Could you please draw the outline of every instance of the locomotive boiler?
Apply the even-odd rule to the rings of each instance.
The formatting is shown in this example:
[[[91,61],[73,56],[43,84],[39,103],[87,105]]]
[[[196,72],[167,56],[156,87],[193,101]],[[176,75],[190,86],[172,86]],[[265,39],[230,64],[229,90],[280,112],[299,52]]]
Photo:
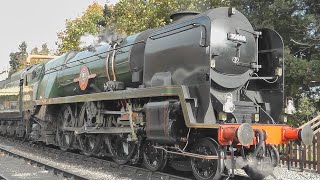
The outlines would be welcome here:
[[[191,170],[197,179],[218,179],[221,175],[232,176],[234,168],[243,168],[252,179],[262,179],[272,173],[273,169],[279,162],[279,153],[274,146],[287,143],[292,140],[310,144],[313,137],[311,128],[307,126],[302,129],[294,128],[281,124],[280,117],[283,113],[284,96],[283,51],[282,37],[272,29],[254,29],[245,16],[233,8],[220,7],[201,13],[183,11],[172,15],[173,22],[163,27],[148,30],[81,52],[69,52],[55,59],[28,68],[21,72],[19,101],[21,105],[19,118],[1,118],[1,133],[14,135],[32,141],[39,141],[59,146],[62,150],[79,149],[86,155],[108,155],[120,164],[130,163],[135,164],[141,163],[147,168],[154,171],[160,171],[169,166],[181,170]]]

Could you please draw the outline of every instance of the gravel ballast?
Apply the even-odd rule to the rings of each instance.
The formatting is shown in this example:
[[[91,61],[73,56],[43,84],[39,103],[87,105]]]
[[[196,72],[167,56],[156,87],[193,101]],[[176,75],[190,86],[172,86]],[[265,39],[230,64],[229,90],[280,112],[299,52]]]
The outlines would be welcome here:
[[[289,170],[285,167],[276,167],[274,171],[274,175],[278,178],[276,179],[287,180],[320,180],[320,174],[315,173],[317,172],[313,172],[305,171],[301,172],[297,169],[291,169]],[[275,179],[270,176],[265,179],[270,180]]]
[[[0,175],[4,178],[9,180],[18,179],[40,179],[53,180],[57,180],[61,178],[59,178],[48,171],[42,168],[29,164],[25,161],[11,156],[9,156],[3,153],[0,153]]]
[[[120,169],[111,167],[106,167],[84,160],[74,159],[62,157],[58,154],[55,154],[44,151],[40,148],[35,150],[35,148],[28,147],[11,142],[6,140],[0,139],[0,146],[20,154],[29,158],[41,161],[42,163],[60,167],[69,171],[75,174],[85,176],[89,179],[104,179],[113,180],[120,179],[118,180],[141,179],[149,179],[144,174],[140,174],[136,172],[131,172],[126,169]],[[289,170],[284,166],[282,167],[276,167],[274,171],[275,177],[280,180],[320,180],[320,175],[314,172],[308,171],[301,172],[297,169],[293,169]],[[26,177],[27,180],[29,176],[38,175],[46,175],[47,171],[43,170],[39,170],[38,172],[33,174],[31,172],[17,171],[13,171],[13,174],[16,174],[16,178]],[[7,157],[5,154],[0,157],[0,172],[4,171],[5,168],[10,169],[7,163],[1,162],[1,158],[12,158],[14,157]],[[236,170],[236,174],[245,175],[245,172],[242,170]],[[271,180],[275,179],[271,176],[267,176],[266,180]],[[16,159],[26,164],[27,164],[24,160]],[[52,174],[51,177],[46,179],[51,179]],[[28,165],[32,167],[34,166]],[[9,159],[2,159],[5,160]]]

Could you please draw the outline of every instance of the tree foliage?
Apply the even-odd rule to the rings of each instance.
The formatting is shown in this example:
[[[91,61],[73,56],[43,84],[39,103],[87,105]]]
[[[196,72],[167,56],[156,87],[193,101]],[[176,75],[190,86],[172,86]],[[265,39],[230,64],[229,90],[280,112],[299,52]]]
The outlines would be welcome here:
[[[47,44],[43,44],[41,47],[41,49],[39,52],[38,47],[35,47],[31,50],[30,55],[49,55],[49,50],[47,46]],[[48,59],[34,58],[32,58],[29,63],[28,65],[31,65],[38,64]]]
[[[271,0],[267,1],[253,0],[230,0],[228,4],[235,7],[239,10],[246,16],[256,29],[263,27],[267,27],[276,30],[282,36],[285,46],[285,92],[287,97],[294,97],[298,109],[308,109],[302,107],[311,107],[310,102],[316,109],[320,110],[320,106],[319,98],[317,98],[320,94],[314,86],[320,86],[320,43],[319,30],[320,4],[315,0]],[[295,118],[304,119],[311,117],[306,111],[299,111]]]
[[[9,77],[14,73],[18,71],[23,68],[25,64],[24,63],[28,55],[27,52],[27,46],[26,42],[22,42],[19,46],[17,52],[14,52],[10,53],[10,60],[9,62],[10,66]]]
[[[107,17],[106,21],[109,22],[105,24],[111,24],[115,25],[117,31],[122,32],[127,34],[131,34],[139,32],[147,29],[154,28],[165,25],[171,22],[170,19],[170,15],[174,12],[181,10],[185,10],[204,11],[212,7],[224,5],[225,3],[220,0],[151,0],[147,1],[135,0],[120,0],[114,7]]]
[[[66,21],[66,27],[63,31],[58,33],[58,39],[56,43],[58,45],[57,52],[55,52],[59,55],[72,50],[81,50],[80,45],[80,38],[87,33],[97,35],[100,31],[101,33],[102,28],[100,24],[99,25],[100,22],[105,20],[103,12],[104,9],[105,8],[97,3],[94,3],[88,7],[83,13],[81,17],[75,19],[69,20]]]
[[[25,68],[28,66],[42,62],[45,59],[32,59],[30,63],[27,63],[26,61],[28,57],[27,46],[26,42],[22,42],[19,46],[17,52],[14,52],[10,53],[10,59],[9,63],[10,65],[10,69],[8,77],[9,77],[16,72]],[[49,54],[49,50],[47,46],[47,44],[43,44],[41,50],[39,51],[37,47],[36,47],[32,49],[30,54],[33,55],[47,55]]]

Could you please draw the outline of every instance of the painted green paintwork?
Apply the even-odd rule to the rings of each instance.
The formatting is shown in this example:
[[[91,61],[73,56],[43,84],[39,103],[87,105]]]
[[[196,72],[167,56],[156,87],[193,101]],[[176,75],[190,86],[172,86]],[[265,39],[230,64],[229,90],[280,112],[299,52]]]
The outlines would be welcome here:
[[[96,74],[95,78],[90,79],[88,85],[93,84],[102,91],[104,90],[104,85],[108,80],[106,73],[106,59],[109,55],[108,69],[111,80],[114,80],[114,76],[112,72],[112,61],[111,63],[112,49],[109,45],[102,45],[104,46],[97,47],[94,52],[89,51],[85,51],[77,53],[73,52],[68,53],[58,58],[45,63],[43,69],[44,75],[39,80],[37,93],[35,96],[37,100],[50,98],[70,96],[87,93],[94,93],[94,91],[88,87],[87,87],[86,91],[81,91],[79,87],[79,82],[73,81],[78,78],[82,66],[88,67],[90,74]],[[124,82],[129,87],[131,83],[131,75],[129,61],[128,59],[130,54],[131,44],[133,44],[138,34],[129,36],[122,40],[120,44],[115,48],[117,49],[114,62],[114,67],[116,80]]]
[[[56,80],[57,76],[61,69],[65,59],[65,55],[50,61],[44,64],[43,72],[39,78],[38,91],[37,89],[36,99],[38,99],[52,97],[58,94],[58,83]]]
[[[95,93],[90,90],[86,92],[79,89],[79,82],[74,82],[75,79],[79,77],[80,69],[83,65],[87,66],[91,74],[96,74],[95,78],[90,79],[89,84],[91,83],[97,86],[102,92],[104,88],[104,84],[108,81],[106,74],[106,57],[111,55],[113,49],[108,45],[102,45],[104,46],[97,47],[94,52],[89,51],[77,52],[70,52],[52,60],[44,62],[34,66],[25,72],[21,71],[18,75],[24,74],[23,95],[23,111],[32,110],[36,104],[35,105],[35,100],[71,96],[88,93]],[[131,76],[128,57],[130,52],[131,46],[134,42],[138,34],[129,36],[122,41],[116,48],[117,49],[114,64],[117,80],[120,81],[125,82],[127,86],[130,86],[131,80]],[[113,77],[111,65],[111,61],[109,61],[108,69],[112,81]],[[19,82],[14,85],[19,85]]]

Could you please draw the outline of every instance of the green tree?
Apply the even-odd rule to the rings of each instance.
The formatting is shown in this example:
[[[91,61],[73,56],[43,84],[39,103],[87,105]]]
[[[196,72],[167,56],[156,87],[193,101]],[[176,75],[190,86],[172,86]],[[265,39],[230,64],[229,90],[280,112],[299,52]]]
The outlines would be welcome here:
[[[290,96],[294,98],[299,98],[300,95],[307,86],[308,81],[310,77],[309,78],[310,70],[310,66],[308,61],[304,59],[297,58],[290,54],[290,50],[286,49],[285,52],[285,80],[286,86],[285,84],[285,89],[287,93],[287,96]]]
[[[313,103],[313,99],[309,97],[302,93],[297,103],[298,105],[298,110],[294,115],[289,117],[288,121],[290,125],[297,127],[301,126],[302,125],[308,121],[313,118],[313,116],[317,113],[317,109],[314,102]]]
[[[49,50],[46,43],[41,46],[41,50],[39,51],[38,47],[33,48],[30,53],[32,55],[49,55]],[[29,63],[28,65],[31,65],[38,64],[48,59],[34,58],[32,58]]]
[[[297,0],[298,8],[294,16],[298,16],[299,18],[303,20],[303,24],[298,27],[300,28],[296,28],[296,31],[301,34],[301,38],[299,39],[292,38],[291,40],[292,42],[295,46],[298,51],[304,53],[306,59],[310,60],[312,59],[316,59],[320,60],[320,9],[320,5],[318,0],[305,0],[299,1]]]
[[[235,7],[239,10],[246,16],[256,29],[263,27],[267,27],[276,30],[282,37],[286,46],[285,53],[285,88],[286,96],[294,97],[299,113],[295,114],[295,118],[305,119],[309,117],[305,107],[307,105],[301,105],[308,101],[308,108],[310,103],[317,108],[315,109],[320,109],[320,104],[319,99],[313,97],[320,96],[319,91],[315,91],[314,85],[319,86],[320,72],[320,55],[319,18],[320,7],[317,0],[271,0],[267,1],[255,0],[229,0],[229,5]]]
[[[181,10],[189,10],[198,11],[202,12],[212,7],[226,5],[223,0],[151,0],[147,1],[135,0],[120,0],[114,7],[109,16],[106,17],[107,24],[113,24],[118,32],[122,32],[127,34],[131,34],[139,32],[147,29],[154,28],[165,25],[171,22],[170,19],[170,15],[174,12]]]
[[[121,33],[130,34],[139,32],[151,28],[162,26],[170,22],[170,14],[178,10],[205,10],[205,7],[217,6],[224,1],[218,0],[199,0],[201,1],[193,0],[151,0],[147,1],[137,0],[120,0],[114,7],[106,5],[103,7],[96,3],[89,6],[82,15],[82,16],[72,20],[66,20],[66,29],[58,33],[58,39],[56,43],[58,46],[56,53],[59,55],[72,50],[81,50],[80,43],[80,38],[87,34],[98,35],[106,26],[109,30]]]
[[[267,27],[275,30],[280,33],[284,41],[284,44],[289,48],[291,57],[292,55],[300,57],[302,56],[309,61],[313,59],[319,59],[320,49],[320,41],[319,32],[320,20],[319,15],[320,9],[318,0],[270,0],[266,1],[256,0],[228,0],[228,4],[235,7],[239,10],[246,16],[256,29],[263,27]]]
[[[80,37],[88,33],[89,34],[97,35],[102,30],[102,26],[98,23],[100,23],[105,20],[103,12],[104,8],[100,5],[98,3],[94,3],[88,7],[83,13],[81,17],[71,20],[67,20],[66,23],[66,29],[61,32],[58,33],[58,39],[56,42],[57,46],[58,44],[57,52],[55,52],[59,55],[72,50],[81,50],[80,45]]]
[[[39,51],[37,47],[36,47],[32,49],[30,54],[32,55],[36,55],[39,54]]]
[[[27,52],[27,46],[26,42],[23,42],[19,45],[18,50],[20,51],[10,53],[10,60],[9,62],[10,66],[9,77],[14,73],[24,68],[24,63],[28,55]]]
[[[48,55],[49,54],[49,50],[47,44],[46,43],[41,46],[41,51],[37,54],[44,55]]]

